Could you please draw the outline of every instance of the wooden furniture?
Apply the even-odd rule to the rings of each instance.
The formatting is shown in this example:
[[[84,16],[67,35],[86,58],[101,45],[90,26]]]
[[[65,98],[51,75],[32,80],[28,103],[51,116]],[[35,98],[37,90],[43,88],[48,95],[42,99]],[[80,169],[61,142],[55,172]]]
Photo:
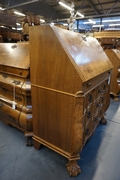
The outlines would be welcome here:
[[[94,36],[100,43],[104,50],[105,49],[118,48],[119,50],[120,46],[120,31],[105,31],[101,32],[94,32]]]
[[[116,101],[120,101],[120,50],[114,49],[106,49],[105,51],[108,57],[113,65],[114,69],[113,67],[112,74],[112,76],[110,86],[110,93],[114,96],[114,100]]]
[[[42,144],[48,147],[66,157],[69,161],[67,165],[67,169],[71,177],[72,176],[77,176],[81,171],[76,161],[80,158],[80,153],[87,140],[90,138],[99,122],[106,123],[104,115],[109,105],[110,100],[109,89],[109,78],[111,73],[112,65],[104,51],[95,38],[89,37],[84,41],[80,34],[54,26],[49,26],[44,26],[32,27],[29,29],[30,41],[30,63],[31,85],[32,101],[33,123],[33,131],[34,147],[39,150],[40,144]]]
[[[5,42],[10,42],[13,43],[11,42],[23,41],[23,34],[21,32],[14,30],[6,28],[0,28],[0,34],[2,37],[2,41]]]
[[[31,141],[30,138],[32,134],[32,113],[31,96],[31,92],[30,73],[30,69],[29,48],[29,44],[27,43],[0,43],[0,119],[4,121],[7,124],[9,124],[19,129],[24,132],[27,137],[27,145],[31,145]]]

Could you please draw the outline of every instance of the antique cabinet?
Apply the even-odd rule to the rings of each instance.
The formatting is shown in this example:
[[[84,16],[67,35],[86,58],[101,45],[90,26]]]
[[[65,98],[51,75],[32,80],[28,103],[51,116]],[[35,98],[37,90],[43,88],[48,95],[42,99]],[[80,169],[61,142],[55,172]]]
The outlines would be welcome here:
[[[94,32],[94,36],[100,43],[104,50],[105,49],[110,49],[115,48],[119,49],[120,47],[120,32],[118,31],[104,31],[100,32]]]
[[[113,65],[114,69],[113,67],[112,74],[110,88],[110,93],[114,96],[114,100],[116,101],[120,101],[120,50],[114,49],[106,49],[105,51],[109,59]]]
[[[1,43],[0,46],[0,119],[4,121],[7,124],[9,124],[19,129],[24,132],[27,137],[27,142],[28,146],[30,142],[31,145],[31,140],[29,143],[28,141],[30,138],[32,134],[32,126],[33,128],[32,121],[32,113],[31,96],[31,92],[30,73],[30,69],[29,48],[29,44],[27,43]]]
[[[112,65],[104,51],[95,38],[88,37],[86,40],[78,33],[72,32],[58,27],[46,25],[47,26],[30,27],[29,31],[30,39],[30,63],[31,85],[32,102],[33,122],[33,131],[34,147],[38,150],[41,144],[42,144],[66,157],[69,161],[66,166],[70,176],[77,176],[81,171],[76,161],[80,158],[80,153],[87,140],[90,138],[99,122],[106,123],[104,115],[109,105],[110,100],[109,87]]]

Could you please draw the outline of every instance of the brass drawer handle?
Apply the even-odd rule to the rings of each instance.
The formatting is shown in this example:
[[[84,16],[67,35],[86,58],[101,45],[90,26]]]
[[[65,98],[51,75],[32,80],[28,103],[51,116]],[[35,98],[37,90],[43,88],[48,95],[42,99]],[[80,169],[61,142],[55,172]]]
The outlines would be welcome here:
[[[3,79],[4,78],[7,78],[8,77],[7,74],[2,74]]]
[[[18,101],[22,101],[22,98],[18,97],[16,97],[14,98]]]
[[[99,89],[98,92],[98,94],[105,92],[105,90],[101,89]]]
[[[11,48],[13,49],[17,48],[17,45],[12,45]]]
[[[105,98],[104,100],[104,97],[101,97],[101,102],[104,102]]]
[[[16,80],[15,80],[11,83],[14,83],[16,85],[20,85],[21,82]]]
[[[87,127],[85,135],[86,133],[86,136],[89,132],[89,127],[88,129]]]
[[[87,82],[87,87],[93,86],[92,85],[90,81],[88,84]]]
[[[91,118],[91,112],[90,111],[87,113],[87,117],[88,119]]]
[[[103,89],[105,90],[107,86],[105,85],[107,84],[104,84]]]
[[[92,103],[93,99],[92,94],[91,96],[90,94],[88,99],[90,103],[91,101]]]
[[[99,104],[101,103],[97,104],[97,107],[102,107],[103,105],[104,104]]]
[[[108,74],[112,74],[112,71],[110,70],[109,69]]]

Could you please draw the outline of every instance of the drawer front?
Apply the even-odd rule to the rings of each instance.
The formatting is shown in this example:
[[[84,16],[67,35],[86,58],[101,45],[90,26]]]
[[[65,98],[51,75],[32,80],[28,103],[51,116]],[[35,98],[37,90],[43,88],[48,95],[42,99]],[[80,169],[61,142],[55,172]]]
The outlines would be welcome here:
[[[14,92],[9,90],[5,88],[0,87],[0,95],[4,97],[6,98],[4,99],[7,99],[11,101],[13,101],[13,100],[18,104],[23,105],[25,101],[24,98],[24,96],[20,94],[14,93]]]
[[[86,108],[91,104],[93,103],[95,99],[96,93],[96,92],[94,88],[91,92],[86,95],[85,102],[85,108]]]
[[[110,45],[115,45],[116,41],[116,39],[114,38],[101,38],[101,45],[107,44]]]
[[[26,113],[30,113],[32,112],[32,108],[31,97],[29,96],[25,96],[17,93],[13,93],[15,92],[9,90],[5,88],[0,87],[0,98],[1,102],[3,102],[8,105],[12,107],[13,101],[15,101],[16,105],[16,109],[20,109],[19,110],[24,112]]]
[[[0,101],[0,112],[1,116],[2,116],[8,120],[12,122],[13,122],[13,123],[18,125],[19,123],[19,119],[20,111],[12,109],[11,107],[7,105],[3,102]]]
[[[108,80],[107,80],[110,76],[112,74],[112,70],[108,70],[110,71],[107,71],[101,75],[97,76],[97,77],[90,80],[84,83],[83,82],[82,89],[83,93],[86,94],[86,97],[89,91],[91,94],[95,94],[91,91],[94,91],[95,88],[98,88],[99,91],[99,87],[101,91],[95,92],[97,93],[96,96],[97,97],[99,92],[99,94],[103,92],[102,91],[105,87],[104,88],[105,84],[107,88],[108,84]],[[100,83],[104,82],[103,83],[103,84]]]
[[[0,118],[6,120],[8,124],[12,124],[13,126],[13,124],[19,127],[20,128],[22,129],[20,130],[27,131],[32,131],[33,127],[32,122],[32,114],[26,114],[20,111],[12,109],[11,107],[7,105],[0,101]]]
[[[12,91],[13,91],[14,87],[15,87],[16,94],[17,93],[27,95],[29,95],[30,97],[31,93],[31,84],[29,79],[25,79],[18,77],[2,73],[0,73],[0,87],[3,87]]]
[[[89,140],[93,132],[93,120],[90,120],[86,125],[84,129],[83,138],[83,144],[84,146],[87,141],[88,140]]]
[[[101,83],[92,90],[86,94],[85,99],[84,113],[83,118],[84,136],[83,145],[87,141],[94,131],[102,117],[103,117],[109,105],[110,101],[110,87],[108,81],[108,79],[107,79]]]

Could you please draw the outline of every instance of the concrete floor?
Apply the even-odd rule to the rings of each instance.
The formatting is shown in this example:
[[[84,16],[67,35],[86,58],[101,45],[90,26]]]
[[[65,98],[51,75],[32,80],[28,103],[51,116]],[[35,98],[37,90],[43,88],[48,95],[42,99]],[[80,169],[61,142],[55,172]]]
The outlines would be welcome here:
[[[28,147],[24,144],[26,140],[23,133],[14,127],[5,125],[1,120],[0,123],[0,180],[72,180],[120,180],[120,102],[114,102],[111,98],[111,102],[108,110],[106,116],[107,121],[108,121],[107,125],[99,125],[91,139],[88,141],[81,154],[81,159],[77,161],[81,168],[82,173],[75,177],[70,177],[66,169],[65,165],[68,161],[67,159],[46,147],[42,146],[40,150],[37,150],[32,147]]]

